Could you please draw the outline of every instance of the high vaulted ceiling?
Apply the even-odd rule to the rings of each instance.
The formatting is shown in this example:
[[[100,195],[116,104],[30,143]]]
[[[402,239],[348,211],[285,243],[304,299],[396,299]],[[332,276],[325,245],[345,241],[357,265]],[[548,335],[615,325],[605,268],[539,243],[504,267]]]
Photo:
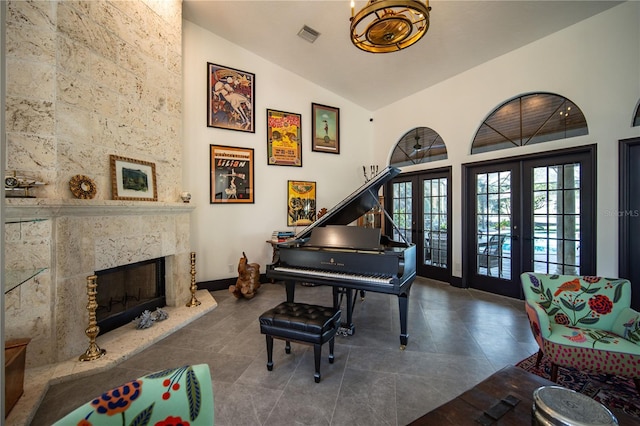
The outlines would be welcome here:
[[[366,53],[353,46],[349,38],[350,0],[259,1],[183,0],[183,18],[353,102],[368,110],[373,111],[569,26],[617,5],[620,1],[499,0],[485,1],[431,0],[430,28],[424,38],[414,45],[402,51],[382,54]],[[305,24],[321,34],[312,44],[296,35]],[[356,11],[365,6],[367,1],[356,1]],[[255,73],[259,82],[259,70],[247,70]],[[238,64],[224,64],[233,68]],[[216,62],[215,54],[210,60]]]

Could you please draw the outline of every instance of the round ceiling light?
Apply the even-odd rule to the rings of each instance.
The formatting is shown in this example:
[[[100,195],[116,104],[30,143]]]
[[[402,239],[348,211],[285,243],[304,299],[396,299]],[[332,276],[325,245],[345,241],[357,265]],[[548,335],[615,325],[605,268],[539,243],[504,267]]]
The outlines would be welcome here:
[[[412,45],[422,38],[429,28],[429,12],[432,8],[428,6],[428,0],[424,2],[416,0],[369,0],[366,6],[356,14],[354,14],[354,5],[352,1],[352,13],[350,29],[351,40],[355,46],[365,51],[375,53],[385,53],[401,50]]]

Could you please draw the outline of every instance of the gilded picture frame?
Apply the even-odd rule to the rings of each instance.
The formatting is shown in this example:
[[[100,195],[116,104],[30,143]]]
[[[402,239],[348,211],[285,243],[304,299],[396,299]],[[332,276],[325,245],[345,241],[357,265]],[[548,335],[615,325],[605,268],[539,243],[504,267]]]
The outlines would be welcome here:
[[[112,200],[158,201],[155,164],[150,162],[123,157],[115,155],[110,155],[110,170],[112,186]]]
[[[249,204],[254,203],[254,150],[250,148],[246,148],[218,145],[210,145],[210,204]]]
[[[267,109],[267,165],[273,165],[302,167],[302,135],[301,124],[302,118],[301,114],[287,112],[270,109]]]

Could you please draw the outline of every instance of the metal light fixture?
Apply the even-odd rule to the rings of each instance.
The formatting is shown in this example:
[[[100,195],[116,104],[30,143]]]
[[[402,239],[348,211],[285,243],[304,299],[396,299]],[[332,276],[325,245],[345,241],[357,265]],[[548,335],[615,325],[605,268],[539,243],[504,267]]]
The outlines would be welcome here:
[[[351,12],[350,37],[355,46],[365,51],[375,53],[383,53],[399,51],[412,45],[422,38],[429,28],[429,13],[431,8],[428,4],[428,0],[423,1],[415,0],[369,0],[366,6],[355,15],[355,2],[351,0]]]

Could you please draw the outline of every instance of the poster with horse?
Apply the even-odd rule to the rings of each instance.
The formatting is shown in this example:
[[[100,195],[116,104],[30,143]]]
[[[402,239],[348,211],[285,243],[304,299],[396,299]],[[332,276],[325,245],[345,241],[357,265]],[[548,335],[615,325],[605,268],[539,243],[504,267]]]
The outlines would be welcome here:
[[[254,113],[255,99],[255,74],[224,66],[211,63],[207,63],[208,70],[207,75],[208,79],[207,110],[207,126],[211,127],[255,133],[255,117]]]

